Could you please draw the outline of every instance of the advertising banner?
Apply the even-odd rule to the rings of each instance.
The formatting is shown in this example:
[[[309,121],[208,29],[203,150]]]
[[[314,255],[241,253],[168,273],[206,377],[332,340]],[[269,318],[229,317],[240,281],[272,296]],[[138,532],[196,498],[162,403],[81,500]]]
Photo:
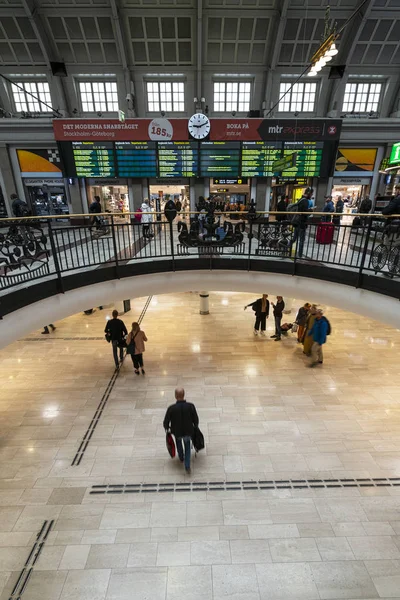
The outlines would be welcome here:
[[[183,141],[189,139],[188,128],[188,121],[185,119],[166,119],[161,117],[154,119],[126,119],[124,123],[116,119],[57,119],[53,120],[53,128],[56,141],[95,141],[99,142],[104,141],[168,141],[172,140]]]
[[[189,139],[188,119],[168,119],[160,117],[153,119],[126,119],[124,123],[116,119],[53,119],[54,136],[57,141],[153,141],[167,142],[172,141],[185,141]],[[242,119],[232,118],[230,119],[211,119],[210,141],[336,141],[340,139],[341,120],[321,119],[254,119],[248,118]]]

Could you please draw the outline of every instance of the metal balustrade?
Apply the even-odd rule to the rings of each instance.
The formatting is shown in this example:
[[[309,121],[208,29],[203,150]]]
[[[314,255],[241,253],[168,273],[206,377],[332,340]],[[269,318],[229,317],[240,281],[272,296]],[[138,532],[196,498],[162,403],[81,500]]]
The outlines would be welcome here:
[[[375,290],[400,298],[400,220],[396,217],[385,218],[379,215],[332,215],[334,222],[328,226],[320,220],[332,217],[324,213],[313,213],[304,227],[292,224],[293,213],[214,213],[188,213],[178,215],[171,221],[161,214],[152,214],[153,221],[148,227],[135,221],[134,213],[123,216],[104,214],[96,224],[91,223],[93,215],[72,215],[68,225],[57,217],[49,218],[4,219],[0,221],[0,300],[10,293],[27,289],[41,282],[56,281],[56,293],[71,288],[72,275],[76,287],[107,279],[135,275],[140,264],[140,273],[186,269],[237,269],[269,271],[321,278]],[[360,216],[357,226],[353,219]]]

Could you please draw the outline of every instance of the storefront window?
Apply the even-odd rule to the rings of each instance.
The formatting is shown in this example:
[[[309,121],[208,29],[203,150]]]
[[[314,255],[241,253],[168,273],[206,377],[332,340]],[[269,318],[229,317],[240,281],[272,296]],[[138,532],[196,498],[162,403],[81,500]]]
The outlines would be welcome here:
[[[105,184],[87,184],[87,194],[89,207],[93,201],[95,196],[99,196],[102,209],[103,212],[118,214],[129,212],[129,205],[128,186],[120,184]]]

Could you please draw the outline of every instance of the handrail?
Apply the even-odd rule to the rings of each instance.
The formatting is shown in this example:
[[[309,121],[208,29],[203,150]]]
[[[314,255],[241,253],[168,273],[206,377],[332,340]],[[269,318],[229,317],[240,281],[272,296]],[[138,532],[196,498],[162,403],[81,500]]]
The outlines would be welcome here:
[[[4,314],[43,297],[104,280],[154,272],[187,269],[230,269],[279,272],[294,275],[298,274],[375,290],[400,299],[400,228],[394,220],[398,215],[377,215],[369,213],[347,213],[262,211],[254,212],[234,211],[203,214],[204,219],[197,218],[198,212],[187,211],[171,222],[168,213],[158,221],[155,217],[161,213],[146,212],[154,217],[148,224],[120,217],[144,213],[87,213],[69,216],[72,220],[65,222],[67,215],[56,215],[49,217],[8,218],[0,220],[0,313]],[[299,214],[312,218],[293,223],[292,218]],[[86,217],[83,222],[74,222],[75,217]],[[108,218],[95,220],[96,215]],[[264,217],[280,216],[273,220]],[[360,217],[355,223],[353,216]],[[188,215],[196,218],[184,219]]]
[[[58,219],[63,220],[78,217],[85,217],[92,218],[97,216],[112,217],[123,217],[131,215],[163,215],[163,211],[137,212],[112,213],[108,212],[102,213],[76,213],[60,215],[52,215],[0,218],[0,224],[10,222],[27,220],[32,221],[56,220]],[[311,211],[305,212],[295,211],[297,212],[287,211],[266,211],[256,210],[256,215],[288,215],[292,216],[296,215],[319,216],[351,217],[352,218],[357,216],[361,217],[391,219],[396,218],[400,218],[400,214],[385,215],[378,213],[344,213]],[[214,214],[221,215],[241,215],[247,220],[248,211],[221,211],[215,210]],[[180,211],[178,215],[196,215],[201,214],[206,215],[207,213],[196,211]]]

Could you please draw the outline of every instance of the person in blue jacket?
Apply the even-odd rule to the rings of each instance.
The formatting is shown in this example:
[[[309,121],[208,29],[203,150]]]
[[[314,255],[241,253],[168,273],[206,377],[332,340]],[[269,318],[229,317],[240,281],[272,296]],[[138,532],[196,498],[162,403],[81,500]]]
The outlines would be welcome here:
[[[313,340],[313,344],[311,350],[311,360],[310,367],[314,367],[315,365],[323,363],[323,354],[322,347],[326,342],[328,331],[329,325],[327,319],[323,315],[323,310],[317,310],[316,317],[313,326],[308,333],[309,336],[312,336]]]
[[[323,209],[324,214],[325,213],[333,213],[335,212],[335,208],[331,197],[326,195],[325,200],[325,205]],[[325,222],[330,222],[331,220],[331,216],[329,215],[327,216],[322,218],[321,220]]]

